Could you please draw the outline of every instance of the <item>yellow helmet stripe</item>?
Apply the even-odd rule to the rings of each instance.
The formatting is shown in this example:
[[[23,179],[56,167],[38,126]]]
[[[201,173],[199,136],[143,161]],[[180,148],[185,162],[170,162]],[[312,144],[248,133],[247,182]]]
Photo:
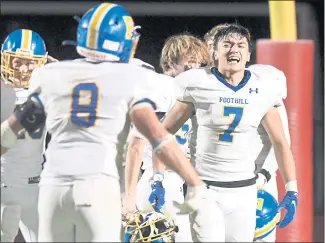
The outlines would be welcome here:
[[[131,16],[123,16],[123,19],[125,23],[126,27],[126,31],[125,38],[129,40],[132,39],[133,35],[134,28],[134,24],[133,20]]]
[[[29,50],[31,48],[32,36],[32,32],[31,30],[23,29],[22,31],[21,44],[21,48],[27,50]]]
[[[104,3],[100,5],[93,14],[90,21],[88,28],[87,45],[88,48],[95,49],[97,48],[98,34],[98,30],[101,24],[103,19],[108,11],[115,6],[117,5],[115,4],[108,3]]]
[[[274,219],[265,226],[262,228],[255,231],[255,237],[259,237],[269,232],[272,228],[276,227],[276,224],[279,222],[280,218],[280,213],[278,213]]]

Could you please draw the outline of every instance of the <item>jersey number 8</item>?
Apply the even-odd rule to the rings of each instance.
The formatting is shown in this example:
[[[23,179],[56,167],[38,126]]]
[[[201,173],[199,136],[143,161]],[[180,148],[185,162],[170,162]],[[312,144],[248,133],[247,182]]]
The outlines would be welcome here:
[[[72,90],[71,94],[72,98],[71,109],[71,115],[70,115],[72,123],[79,126],[83,128],[88,128],[94,126],[96,121],[97,115],[97,108],[99,101],[99,96],[98,92],[99,90],[96,83],[78,83]]]
[[[239,124],[242,118],[243,114],[243,107],[239,107],[225,106],[223,112],[223,116],[227,116],[234,115],[232,122],[230,123],[228,127],[224,132],[220,133],[219,134],[219,141],[226,142],[230,143],[233,142],[233,133],[236,128]]]

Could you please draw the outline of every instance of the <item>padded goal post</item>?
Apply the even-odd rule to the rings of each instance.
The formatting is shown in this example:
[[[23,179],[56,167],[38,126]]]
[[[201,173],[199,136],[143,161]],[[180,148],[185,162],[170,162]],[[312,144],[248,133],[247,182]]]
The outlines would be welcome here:
[[[267,40],[257,40],[257,64],[267,64],[272,65],[284,72],[287,78],[287,97],[284,102],[287,110],[289,122],[289,127],[291,138],[291,148],[296,164],[298,187],[299,198],[296,217],[290,225],[283,229],[277,228],[277,242],[312,242],[313,238],[313,159],[312,152],[313,130],[313,76],[314,44],[312,40],[283,41]],[[284,197],[285,193],[284,184],[279,173],[277,178],[279,193],[279,201]]]

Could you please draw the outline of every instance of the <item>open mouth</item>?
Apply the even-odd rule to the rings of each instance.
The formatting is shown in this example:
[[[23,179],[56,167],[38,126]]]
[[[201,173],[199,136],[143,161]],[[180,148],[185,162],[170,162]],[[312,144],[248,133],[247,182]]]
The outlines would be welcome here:
[[[240,62],[240,58],[238,57],[229,57],[228,60],[229,63],[239,63]]]

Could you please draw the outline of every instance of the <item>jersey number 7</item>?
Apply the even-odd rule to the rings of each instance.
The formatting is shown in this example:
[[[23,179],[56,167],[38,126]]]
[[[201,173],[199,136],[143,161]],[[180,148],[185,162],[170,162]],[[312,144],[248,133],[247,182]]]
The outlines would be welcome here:
[[[225,106],[223,112],[223,116],[227,116],[233,115],[233,119],[226,130],[223,132],[219,133],[219,141],[226,142],[230,143],[233,142],[233,133],[236,128],[239,124],[242,118],[243,114],[243,107],[239,107]]]
[[[92,82],[90,83],[80,83],[75,86],[72,90],[71,94],[72,98],[71,109],[71,115],[70,115],[72,123],[80,127],[84,128],[88,128],[94,126],[96,121],[97,115],[97,108],[99,101],[99,90],[97,84]]]

